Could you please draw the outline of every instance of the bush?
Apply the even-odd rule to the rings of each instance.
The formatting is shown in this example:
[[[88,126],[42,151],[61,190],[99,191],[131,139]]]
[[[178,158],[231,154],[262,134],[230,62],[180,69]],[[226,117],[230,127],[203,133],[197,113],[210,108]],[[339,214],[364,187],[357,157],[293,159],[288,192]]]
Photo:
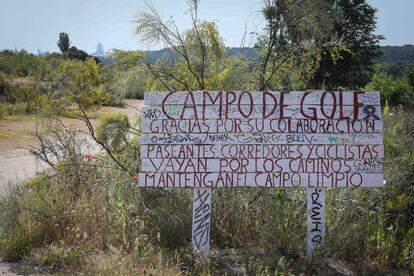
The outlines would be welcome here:
[[[103,116],[100,121],[100,125],[97,127],[96,132],[97,138],[109,148],[115,151],[119,151],[124,148],[128,141],[129,128],[130,128],[129,120],[127,115],[120,113],[115,113],[109,114]]]
[[[10,100],[10,96],[15,92],[15,88],[8,79],[7,79],[5,75],[3,75],[0,71],[0,100],[2,99],[6,100]]]
[[[43,212],[45,208],[37,208],[41,206],[36,204],[36,200],[32,200],[29,193],[25,192],[23,188],[11,187],[7,196],[3,196],[0,200],[0,253],[3,258],[7,260],[16,260],[25,257],[30,251],[33,248],[40,245],[44,239],[49,227],[52,232],[53,230],[47,222],[46,224],[46,214]]]
[[[24,105],[24,111],[26,114],[30,114],[35,113],[41,111],[46,104],[47,99],[46,96],[38,92],[32,87],[25,86],[21,86],[16,90],[15,94],[14,94],[17,99],[17,103],[20,103]]]
[[[78,248],[71,247],[66,245],[62,243],[58,244],[52,243],[44,248],[37,249],[32,251],[33,260],[36,264],[47,267],[53,271],[54,270],[69,268],[73,269],[78,267],[80,265],[81,257],[81,253]]]
[[[366,86],[366,90],[373,91],[371,90],[381,91],[381,103],[389,102],[390,105],[395,106],[402,105],[410,107],[414,105],[413,91],[413,87],[409,85],[408,77],[406,76],[398,78],[393,78],[386,74],[383,73],[379,74],[375,74],[371,82]]]
[[[41,60],[42,58],[29,53],[24,50],[17,52],[13,52],[8,50],[0,51],[0,71],[8,75],[19,77],[25,77],[34,75],[39,69],[41,65]]]
[[[7,114],[7,106],[6,104],[0,103],[0,120],[4,118]]]
[[[26,104],[22,103],[17,103],[15,104],[6,104],[6,106],[7,114],[11,116],[18,115],[26,114]]]

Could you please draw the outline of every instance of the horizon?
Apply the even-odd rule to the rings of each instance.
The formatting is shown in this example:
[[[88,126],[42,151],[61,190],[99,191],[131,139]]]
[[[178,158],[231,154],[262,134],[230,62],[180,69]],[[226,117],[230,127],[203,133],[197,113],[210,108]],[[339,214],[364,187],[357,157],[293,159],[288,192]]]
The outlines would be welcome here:
[[[166,48],[161,45],[153,46],[143,45],[134,33],[134,18],[138,12],[146,9],[143,1],[123,0],[115,2],[110,2],[103,0],[87,1],[77,0],[66,2],[47,0],[40,2],[36,0],[27,0],[24,4],[11,0],[2,0],[0,12],[0,25],[5,27],[0,28],[0,34],[3,38],[0,42],[0,49],[19,50],[24,49],[31,53],[37,54],[39,49],[43,52],[59,52],[56,44],[60,32],[68,32],[72,45],[89,53],[95,52],[98,43],[102,43],[104,52],[114,49],[151,51]],[[237,0],[231,0],[224,3],[219,0],[201,1],[199,7],[200,19],[213,21],[217,24],[220,34],[224,40],[226,47],[240,47],[243,34],[259,30],[263,27],[263,19],[258,15],[261,1]],[[385,39],[380,42],[380,46],[401,46],[414,44],[414,32],[409,26],[414,24],[414,20],[410,15],[410,10],[414,9],[414,2],[398,0],[392,2],[385,0],[368,0],[369,4],[377,9],[377,29],[375,33],[384,35]],[[183,12],[187,10],[186,1],[175,3],[164,0],[152,1],[159,11],[163,18],[173,17],[181,31],[186,30],[190,25],[190,18]],[[249,47],[251,43],[243,46]]]

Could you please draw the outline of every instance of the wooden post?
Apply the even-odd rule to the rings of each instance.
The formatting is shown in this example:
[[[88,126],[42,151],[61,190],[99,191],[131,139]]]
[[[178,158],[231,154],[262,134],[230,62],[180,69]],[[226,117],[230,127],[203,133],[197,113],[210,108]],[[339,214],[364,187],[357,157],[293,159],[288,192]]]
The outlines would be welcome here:
[[[211,208],[211,195],[212,193],[211,188],[194,188],[193,197],[193,204],[192,227],[192,242],[193,252],[197,255],[199,255],[202,259],[206,258],[209,252],[210,244],[210,230]]]
[[[307,255],[312,257],[315,247],[322,245],[325,239],[325,209],[326,199],[325,188],[308,188],[307,193]]]

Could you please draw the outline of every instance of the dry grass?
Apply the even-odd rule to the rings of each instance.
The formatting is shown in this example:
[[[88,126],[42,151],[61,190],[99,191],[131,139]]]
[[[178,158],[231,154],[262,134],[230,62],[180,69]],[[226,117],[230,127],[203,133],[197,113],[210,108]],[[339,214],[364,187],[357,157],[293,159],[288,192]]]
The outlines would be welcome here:
[[[83,268],[85,275],[95,274],[98,275],[161,275],[170,276],[185,275],[180,269],[177,264],[173,265],[164,262],[161,255],[156,255],[151,257],[147,257],[136,261],[131,254],[123,254],[113,247],[109,253],[100,252],[88,258],[84,267]]]

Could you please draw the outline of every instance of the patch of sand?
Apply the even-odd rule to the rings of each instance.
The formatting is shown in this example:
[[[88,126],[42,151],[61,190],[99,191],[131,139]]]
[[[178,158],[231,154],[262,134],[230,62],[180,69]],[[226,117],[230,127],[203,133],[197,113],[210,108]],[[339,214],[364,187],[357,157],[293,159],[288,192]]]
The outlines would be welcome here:
[[[45,165],[38,162],[25,148],[32,146],[37,144],[35,133],[37,122],[35,116],[10,116],[0,121],[0,192],[4,191],[10,183],[16,184],[31,177],[35,176],[36,172],[44,170]],[[132,124],[143,105],[143,100],[126,100],[126,105],[124,108],[110,107],[103,107],[97,111],[94,117],[99,118],[102,114],[119,113],[126,114]],[[82,121],[74,119],[61,119],[67,128],[84,130],[87,128]],[[99,119],[93,119],[92,122],[95,127],[98,123]]]

